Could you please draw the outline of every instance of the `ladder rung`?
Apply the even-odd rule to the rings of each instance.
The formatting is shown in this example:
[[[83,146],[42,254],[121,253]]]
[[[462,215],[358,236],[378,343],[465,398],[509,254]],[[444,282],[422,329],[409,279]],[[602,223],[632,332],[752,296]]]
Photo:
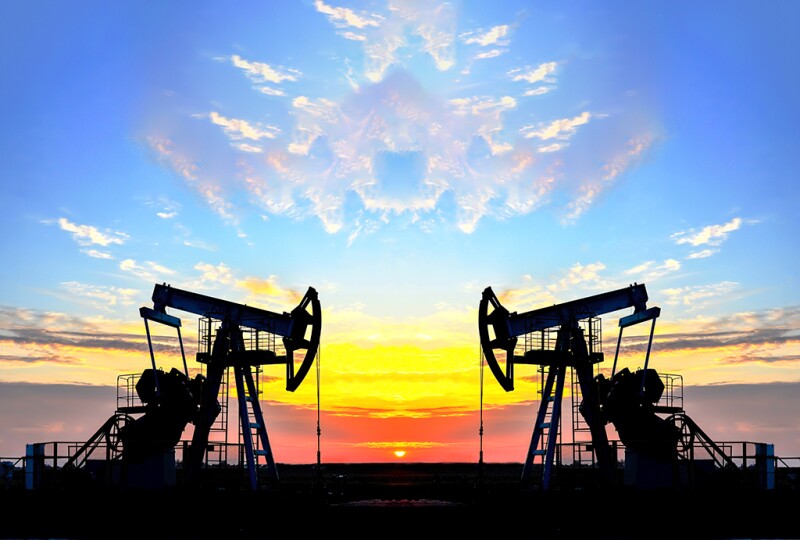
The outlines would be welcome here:
[[[544,422],[540,424],[539,423],[539,427],[544,428],[549,428],[551,427],[551,423],[549,422]]]
[[[249,425],[250,428],[259,429],[261,428],[261,424],[258,422],[250,422]]]
[[[541,456],[546,454],[546,450],[535,450],[533,453],[533,455],[537,456]]]
[[[265,456],[267,455],[267,451],[265,450],[255,450],[254,453],[255,455],[260,456]]]

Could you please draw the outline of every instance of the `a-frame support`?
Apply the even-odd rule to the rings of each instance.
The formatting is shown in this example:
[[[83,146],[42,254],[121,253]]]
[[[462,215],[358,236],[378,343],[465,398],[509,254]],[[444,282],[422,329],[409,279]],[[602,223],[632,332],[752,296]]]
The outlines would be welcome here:
[[[603,480],[612,481],[612,465],[609,445],[604,423],[599,416],[599,399],[593,378],[593,360],[589,352],[582,329],[575,320],[562,325],[559,329],[554,355],[547,357],[547,367],[548,371],[532,436],[523,471],[522,480],[528,482],[532,474],[534,461],[537,456],[542,456],[542,489],[548,489],[551,481],[555,450],[558,443],[558,430],[560,425],[562,400],[567,368],[573,367],[578,378],[583,401],[581,411],[591,431],[594,449]],[[538,448],[546,432],[545,448]]]
[[[547,490],[550,482],[561,414],[561,405],[566,369],[565,365],[559,366],[549,366],[546,381],[542,392],[542,396],[536,419],[533,433],[522,475],[523,482],[528,482],[532,475],[535,457],[541,456],[543,469],[542,488]],[[545,436],[546,432],[546,444],[544,449],[539,449],[540,442]],[[553,386],[555,380],[555,394],[553,394]],[[548,413],[551,407],[552,411]]]
[[[258,489],[258,459],[260,455],[265,458],[269,479],[278,482],[278,475],[276,465],[274,461],[263,415],[258,398],[258,391],[254,381],[251,367],[236,365],[234,369],[237,391],[240,421],[245,450],[245,454],[250,485],[253,490]]]

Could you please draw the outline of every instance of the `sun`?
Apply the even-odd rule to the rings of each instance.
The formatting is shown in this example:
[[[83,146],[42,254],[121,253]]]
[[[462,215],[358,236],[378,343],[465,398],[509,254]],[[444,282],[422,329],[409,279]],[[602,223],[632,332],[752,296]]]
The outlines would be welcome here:
[[[406,451],[404,450],[396,450],[392,453],[398,458],[402,458],[406,455]]]

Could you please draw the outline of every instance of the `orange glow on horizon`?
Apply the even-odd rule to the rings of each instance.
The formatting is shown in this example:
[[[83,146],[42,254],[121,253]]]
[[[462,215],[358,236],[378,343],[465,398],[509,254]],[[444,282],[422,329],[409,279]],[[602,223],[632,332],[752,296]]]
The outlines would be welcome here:
[[[402,458],[406,455],[406,451],[404,450],[396,450],[395,449],[394,454],[397,458]]]

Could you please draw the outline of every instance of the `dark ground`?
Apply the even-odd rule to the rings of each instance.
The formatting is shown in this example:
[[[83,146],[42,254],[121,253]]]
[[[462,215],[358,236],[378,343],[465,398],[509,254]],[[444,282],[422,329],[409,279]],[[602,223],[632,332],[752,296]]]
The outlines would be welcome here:
[[[8,489],[0,491],[0,538],[84,540],[125,538],[218,539],[264,539],[291,536],[327,538],[416,538],[467,536],[538,538],[647,539],[655,538],[742,539],[800,539],[800,491],[782,484],[773,490],[723,486],[699,488],[638,489],[595,485],[593,478],[580,482],[561,473],[547,491],[521,483],[522,464],[404,464],[381,464],[278,465],[280,480],[253,492],[245,487],[221,489],[214,487],[147,489],[80,487],[45,488],[40,490]]]

